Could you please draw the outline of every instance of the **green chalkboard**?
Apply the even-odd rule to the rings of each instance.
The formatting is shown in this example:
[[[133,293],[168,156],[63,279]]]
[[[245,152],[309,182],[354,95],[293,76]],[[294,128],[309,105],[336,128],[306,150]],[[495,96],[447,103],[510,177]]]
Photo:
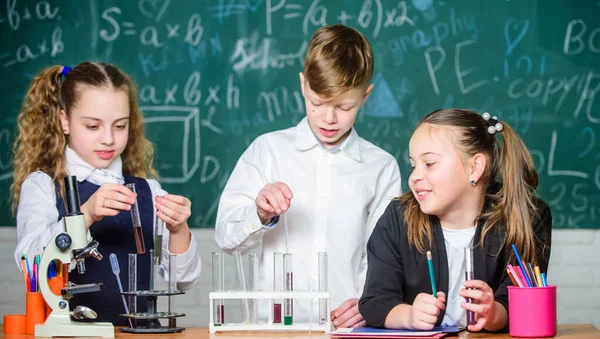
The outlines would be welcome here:
[[[376,59],[373,94],[360,112],[356,125],[359,134],[393,154],[400,164],[405,189],[408,170],[406,147],[415,123],[425,114],[440,107],[459,107],[489,112],[510,124],[527,140],[541,177],[539,193],[552,207],[555,228],[598,228],[600,224],[600,149],[595,139],[600,135],[600,7],[599,1],[517,0],[434,0],[219,0],[43,1],[5,0],[0,8],[0,100],[4,106],[0,114],[0,210],[0,226],[16,224],[9,211],[9,188],[11,181],[11,151],[16,119],[28,82],[41,68],[54,64],[73,65],[88,59],[115,63],[134,78],[139,88],[139,101],[145,113],[147,134],[157,147],[157,164],[167,191],[188,196],[194,204],[190,224],[195,227],[214,227],[218,198],[239,156],[259,134],[295,125],[305,114],[299,85],[298,74],[302,69],[303,57],[312,33],[321,25],[342,22],[361,30],[372,43]]]

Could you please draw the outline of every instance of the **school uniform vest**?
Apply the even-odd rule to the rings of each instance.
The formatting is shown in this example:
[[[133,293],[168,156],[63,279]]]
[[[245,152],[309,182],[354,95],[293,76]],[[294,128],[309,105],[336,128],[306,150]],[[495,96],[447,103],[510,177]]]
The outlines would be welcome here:
[[[81,294],[76,294],[70,301],[71,310],[78,305],[83,305],[91,308],[98,314],[98,318],[92,321],[110,322],[114,325],[127,326],[128,322],[127,318],[118,316],[126,313],[121,297],[117,282],[110,263],[109,255],[113,252],[117,256],[120,268],[120,278],[124,291],[128,291],[128,254],[137,253],[130,211],[121,211],[118,215],[102,217],[103,219],[92,224],[90,231],[93,239],[99,242],[98,250],[104,258],[100,261],[90,257],[85,259],[86,272],[80,275],[76,269],[69,272],[69,281],[76,284],[103,283],[104,287],[101,291]],[[146,180],[124,175],[125,183],[135,183],[145,246],[146,253],[137,256],[137,290],[149,290],[150,260],[148,249],[153,248],[153,203],[151,190]],[[86,181],[78,183],[80,203],[83,204],[101,187]],[[57,202],[56,206],[59,212],[59,220],[66,215],[65,206],[59,193],[57,195]],[[137,312],[147,312],[147,300],[143,297],[137,297]]]

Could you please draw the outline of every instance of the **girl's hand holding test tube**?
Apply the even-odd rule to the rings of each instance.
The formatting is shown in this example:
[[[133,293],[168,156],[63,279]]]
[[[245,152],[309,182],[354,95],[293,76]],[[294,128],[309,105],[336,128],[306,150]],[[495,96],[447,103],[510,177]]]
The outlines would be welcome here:
[[[272,218],[281,214],[289,209],[293,195],[289,187],[285,183],[279,182],[271,183],[264,186],[259,192],[255,201],[257,208],[257,212],[262,224],[266,224]]]
[[[191,234],[187,222],[188,219],[191,215],[191,202],[188,198],[177,195],[167,194],[163,196],[157,196],[155,199],[156,202],[155,207],[157,210],[156,217],[165,222],[165,225],[169,232],[169,251],[173,254],[178,254],[183,253],[188,250],[191,239]]]
[[[465,298],[471,298],[473,302],[472,303],[464,302],[460,306],[466,310],[474,312],[475,314],[476,324],[467,326],[468,331],[479,331],[485,328],[487,330],[494,331],[498,329],[490,329],[486,328],[487,323],[493,321],[497,307],[504,310],[503,306],[495,302],[494,292],[488,284],[481,280],[465,280],[464,287],[459,293],[459,295]]]
[[[122,210],[130,210],[132,205],[135,201],[137,194],[133,192],[124,185],[111,183],[104,183],[81,207],[81,211],[84,215],[86,227],[87,230],[94,222],[100,221],[105,216],[116,216]]]
[[[167,228],[171,234],[176,233],[187,227],[187,221],[191,214],[191,202],[188,198],[177,195],[167,194],[163,196],[158,196],[155,198],[156,202],[155,207],[157,210],[157,216],[166,223]]]

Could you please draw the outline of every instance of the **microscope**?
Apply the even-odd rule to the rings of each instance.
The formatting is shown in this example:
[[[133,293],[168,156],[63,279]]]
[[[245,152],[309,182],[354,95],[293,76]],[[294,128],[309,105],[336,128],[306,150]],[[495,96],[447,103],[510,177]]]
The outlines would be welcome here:
[[[91,257],[97,260],[101,260],[102,256],[97,250],[98,242],[93,240],[88,243],[84,217],[80,210],[77,181],[75,176],[64,177],[66,194],[65,198],[67,213],[63,219],[65,227],[65,231],[54,236],[47,245],[41,257],[39,268],[39,288],[46,302],[52,310],[44,324],[35,325],[35,337],[88,337],[92,336],[114,338],[114,326],[110,323],[79,322],[73,321],[71,317],[77,318],[95,318],[95,312],[85,307],[80,306],[84,310],[78,314],[71,314],[69,301],[73,295],[83,293],[96,292],[103,288],[103,283],[86,284],[63,287],[60,296],[53,293],[48,285],[48,268],[51,261],[57,259],[64,264],[70,263],[74,258],[79,274],[85,273],[85,259]]]

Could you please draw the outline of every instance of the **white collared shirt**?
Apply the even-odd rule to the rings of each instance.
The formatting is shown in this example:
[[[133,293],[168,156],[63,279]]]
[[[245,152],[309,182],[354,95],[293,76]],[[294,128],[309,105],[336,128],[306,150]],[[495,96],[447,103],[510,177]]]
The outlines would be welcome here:
[[[218,245],[228,253],[239,251],[244,253],[256,247],[262,241],[261,290],[273,290],[273,253],[286,251],[285,230],[284,223],[287,218],[289,251],[293,254],[294,290],[307,290],[311,279],[316,290],[318,286],[318,252],[328,252],[328,285],[332,295],[330,308],[334,309],[350,298],[358,298],[362,294],[367,268],[366,244],[377,221],[392,198],[401,195],[401,185],[399,168],[396,160],[389,154],[358,136],[354,128],[337,152],[331,153],[320,147],[305,118],[295,127],[268,133],[257,138],[242,155],[228,181],[220,200],[217,216],[215,238]],[[278,181],[287,184],[293,193],[290,208],[273,227],[263,226],[257,214],[255,200],[260,190],[267,184]],[[295,302],[294,321],[299,317],[308,318],[307,303]]]
[[[64,224],[62,218],[58,221],[59,215],[56,205],[56,192],[55,185],[50,176],[43,172],[39,171],[29,174],[22,184],[17,213],[17,247],[14,254],[17,265],[21,269],[20,257],[25,251],[30,258],[41,251],[55,235],[64,231]],[[122,163],[120,157],[116,159],[105,169],[97,169],[89,165],[67,146],[65,153],[67,171],[69,175],[75,175],[80,183],[85,180],[100,186],[105,183],[116,183],[123,184]],[[196,249],[196,242],[192,233],[190,246],[186,252],[177,255],[177,266],[178,288],[184,290],[189,289],[200,275],[201,264],[199,255]],[[168,256],[169,232],[166,226],[163,230],[162,253],[162,270],[163,278],[168,277]],[[167,194],[156,180],[146,179],[150,187],[154,202],[156,196]],[[88,239],[92,238],[88,230]]]

